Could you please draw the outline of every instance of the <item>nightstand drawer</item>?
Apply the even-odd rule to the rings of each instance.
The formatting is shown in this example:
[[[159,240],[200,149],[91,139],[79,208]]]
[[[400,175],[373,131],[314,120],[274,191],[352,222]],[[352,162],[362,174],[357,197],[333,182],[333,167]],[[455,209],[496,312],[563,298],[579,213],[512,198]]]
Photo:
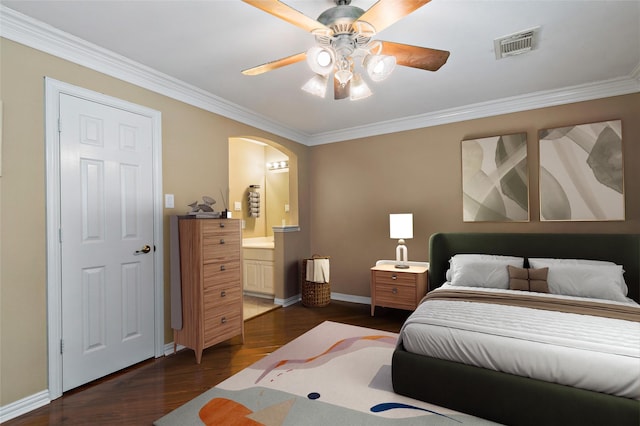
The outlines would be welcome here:
[[[392,271],[374,271],[376,284],[384,284],[397,285],[414,286],[416,282],[417,275],[412,273],[408,273]]]
[[[382,306],[388,306],[405,305],[411,307],[416,305],[416,291],[415,286],[382,284],[377,284],[375,288],[376,298],[376,303]]]

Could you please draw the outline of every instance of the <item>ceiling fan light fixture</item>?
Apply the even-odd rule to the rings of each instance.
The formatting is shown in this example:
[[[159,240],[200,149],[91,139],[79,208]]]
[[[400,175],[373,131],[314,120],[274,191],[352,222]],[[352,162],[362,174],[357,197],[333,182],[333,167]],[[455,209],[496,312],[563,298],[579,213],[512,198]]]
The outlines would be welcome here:
[[[315,96],[323,98],[326,96],[327,89],[328,83],[328,77],[318,74],[317,74],[309,80],[303,85],[302,90]]]
[[[304,85],[302,89],[317,96],[325,97],[330,76],[333,72],[334,100],[361,99],[372,94],[362,77],[364,73],[354,75],[354,63],[356,59],[372,81],[378,82],[387,78],[398,65],[429,71],[436,71],[446,63],[450,52],[441,50],[385,41],[371,40],[376,34],[426,4],[430,0],[378,0],[367,11],[350,5],[351,0],[334,0],[336,6],[326,10],[315,20],[278,0],[241,0],[253,6],[301,28],[314,35],[317,45],[304,52],[299,53],[242,71],[246,75],[257,75],[306,60],[310,68],[316,75]]]
[[[312,71],[318,74],[326,76],[332,72],[334,67],[335,57],[332,50],[319,46],[312,46],[307,52],[307,62]]]
[[[366,98],[373,94],[369,87],[359,74],[355,74],[352,79],[350,91],[350,100],[358,100]]]
[[[395,68],[396,64],[396,60],[395,56],[370,54],[364,58],[363,65],[367,73],[371,80],[377,82],[386,79],[392,72]]]

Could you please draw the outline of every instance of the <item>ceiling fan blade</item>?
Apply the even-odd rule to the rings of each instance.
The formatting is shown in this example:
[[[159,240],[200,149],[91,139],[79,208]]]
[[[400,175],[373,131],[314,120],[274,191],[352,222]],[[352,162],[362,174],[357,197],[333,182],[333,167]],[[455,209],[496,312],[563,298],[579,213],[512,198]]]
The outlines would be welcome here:
[[[279,68],[296,63],[302,61],[306,59],[306,52],[304,52],[293,55],[267,63],[248,69],[241,71],[245,75],[251,75],[249,76],[257,75]]]
[[[431,0],[379,0],[360,17],[357,21],[363,21],[372,25],[375,29],[376,33],[380,32],[384,29],[393,24],[405,16],[408,15],[430,1]]]
[[[275,16],[303,29],[309,32],[315,29],[329,29],[325,25],[311,18],[283,3],[277,0],[243,0],[244,2]]]
[[[351,80],[346,83],[348,84],[342,85],[340,84],[337,79],[333,78],[334,84],[334,99],[337,100],[345,99],[350,97],[350,92]]]
[[[382,45],[381,55],[391,55],[396,57],[396,64],[431,71],[437,71],[441,66],[445,64],[451,52],[446,51],[397,43],[385,41],[381,41]]]

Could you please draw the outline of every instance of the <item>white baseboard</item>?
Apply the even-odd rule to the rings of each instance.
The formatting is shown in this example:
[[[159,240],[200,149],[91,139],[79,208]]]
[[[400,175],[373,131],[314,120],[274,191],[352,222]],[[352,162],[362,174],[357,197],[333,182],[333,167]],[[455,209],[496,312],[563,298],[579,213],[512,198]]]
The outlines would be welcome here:
[[[358,296],[333,292],[331,294],[331,299],[336,300],[362,304],[366,304],[371,305],[371,297]]]
[[[261,293],[257,292],[253,292],[244,290],[242,295],[260,298],[265,299],[274,299],[274,295],[272,294]]]
[[[341,293],[331,292],[330,298],[333,300],[344,301],[353,303],[366,304],[371,305],[371,298],[369,297],[359,296]],[[298,294],[287,299],[274,299],[274,303],[286,307],[292,305],[302,300],[301,298],[301,294]]]
[[[164,356],[174,355],[174,342],[171,342],[164,345]],[[177,345],[175,352],[177,352],[181,350],[186,348],[185,346],[181,345]]]
[[[46,405],[50,403],[49,392],[48,390],[44,390],[37,393],[14,402],[0,408],[0,423],[3,423]]]
[[[280,305],[283,307],[286,307],[294,304],[300,301],[301,301],[301,294],[297,294],[293,296],[286,299],[275,298],[274,301],[275,304]]]

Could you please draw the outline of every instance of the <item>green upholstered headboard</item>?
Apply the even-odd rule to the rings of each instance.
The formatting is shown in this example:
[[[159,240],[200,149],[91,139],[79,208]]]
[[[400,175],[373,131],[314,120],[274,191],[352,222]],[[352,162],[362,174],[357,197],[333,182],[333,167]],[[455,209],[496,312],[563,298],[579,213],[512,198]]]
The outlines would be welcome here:
[[[449,265],[449,259],[456,254],[471,253],[520,256],[525,258],[534,257],[590,259],[611,261],[623,266],[625,272],[624,276],[629,289],[628,297],[640,302],[640,234],[559,234],[517,233],[437,233],[430,236],[429,247],[430,264],[429,269],[429,290],[433,289],[442,285],[445,281],[445,275]]]

